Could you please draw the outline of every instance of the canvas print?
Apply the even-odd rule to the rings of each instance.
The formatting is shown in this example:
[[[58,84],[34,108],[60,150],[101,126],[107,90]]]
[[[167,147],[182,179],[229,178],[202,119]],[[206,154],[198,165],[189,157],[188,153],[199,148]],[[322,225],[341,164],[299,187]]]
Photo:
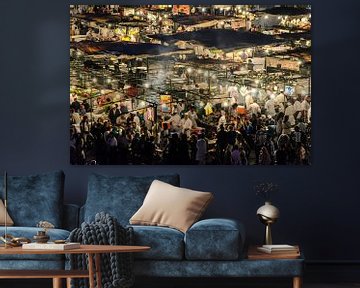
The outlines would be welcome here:
[[[311,165],[312,154],[311,143],[311,5],[151,5],[135,6],[113,5],[70,5],[70,163],[76,165]]]

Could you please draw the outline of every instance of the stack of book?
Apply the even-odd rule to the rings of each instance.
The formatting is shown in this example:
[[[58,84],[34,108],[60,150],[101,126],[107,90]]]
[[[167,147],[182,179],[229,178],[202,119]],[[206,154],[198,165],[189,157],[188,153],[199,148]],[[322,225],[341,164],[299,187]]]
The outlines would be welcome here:
[[[260,252],[262,252],[270,254],[295,254],[295,255],[299,253],[299,249],[298,246],[294,246],[282,244],[280,245],[266,245],[258,246],[257,249]]]
[[[248,259],[258,260],[265,259],[295,259],[300,257],[300,253],[299,246],[294,246],[282,244],[280,245],[270,245],[254,246],[250,246],[248,252]]]

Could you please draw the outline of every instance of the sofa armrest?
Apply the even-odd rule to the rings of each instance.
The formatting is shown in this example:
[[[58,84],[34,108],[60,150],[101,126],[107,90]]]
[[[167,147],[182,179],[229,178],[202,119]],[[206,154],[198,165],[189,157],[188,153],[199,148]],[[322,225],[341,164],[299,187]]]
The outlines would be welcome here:
[[[237,220],[221,218],[215,218],[213,219],[207,219],[196,222],[186,233],[185,238],[185,258],[189,260],[236,260],[241,256],[246,236],[244,226]]]
[[[79,227],[79,206],[74,204],[64,204],[63,209],[63,228],[70,231],[78,227]]]

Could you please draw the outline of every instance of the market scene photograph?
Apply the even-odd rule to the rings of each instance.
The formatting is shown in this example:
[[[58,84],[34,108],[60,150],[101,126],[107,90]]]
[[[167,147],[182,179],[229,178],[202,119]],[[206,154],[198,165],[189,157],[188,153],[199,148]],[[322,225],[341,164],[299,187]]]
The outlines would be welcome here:
[[[311,141],[311,5],[147,5],[137,6],[115,5],[70,5],[70,164],[78,165],[311,165],[312,158]]]

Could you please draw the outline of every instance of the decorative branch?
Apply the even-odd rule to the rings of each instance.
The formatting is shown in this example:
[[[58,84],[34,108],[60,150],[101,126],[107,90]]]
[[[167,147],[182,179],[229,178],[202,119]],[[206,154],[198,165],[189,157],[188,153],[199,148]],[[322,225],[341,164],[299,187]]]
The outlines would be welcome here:
[[[51,223],[47,221],[39,221],[39,224],[38,222],[37,227],[42,228],[44,229],[45,233],[46,233],[48,229],[52,229],[56,227]]]
[[[255,193],[266,201],[269,201],[271,198],[272,193],[273,193],[279,190],[279,186],[278,185],[271,182],[258,182],[254,187]]]

